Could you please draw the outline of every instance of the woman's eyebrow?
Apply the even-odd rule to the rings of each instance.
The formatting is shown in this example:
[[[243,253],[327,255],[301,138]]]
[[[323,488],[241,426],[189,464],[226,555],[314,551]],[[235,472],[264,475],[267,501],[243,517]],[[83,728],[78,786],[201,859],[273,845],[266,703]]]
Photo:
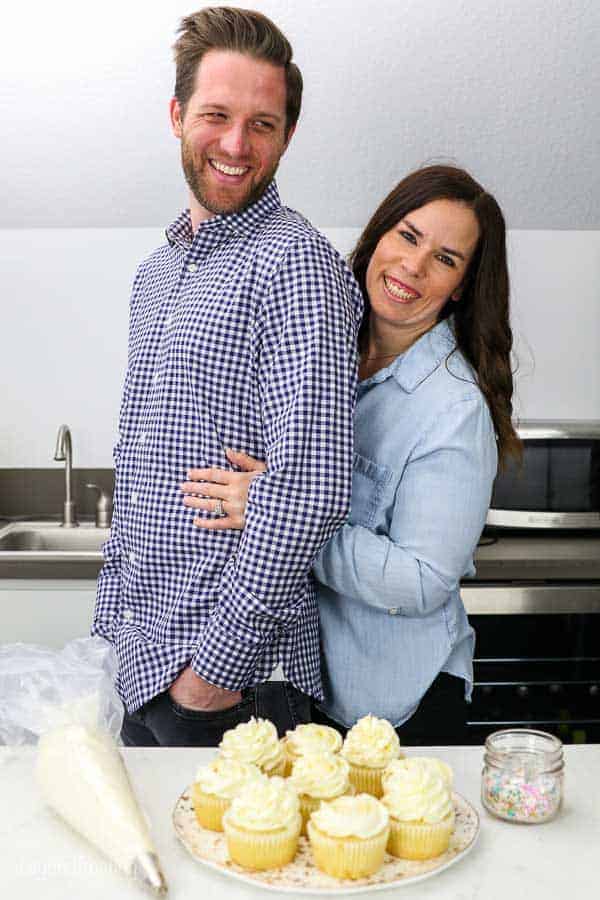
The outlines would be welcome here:
[[[445,247],[439,248],[449,255],[454,256],[460,259],[464,262],[465,258],[461,252]],[[423,237],[423,234],[407,219],[403,219],[404,222],[417,237]]]

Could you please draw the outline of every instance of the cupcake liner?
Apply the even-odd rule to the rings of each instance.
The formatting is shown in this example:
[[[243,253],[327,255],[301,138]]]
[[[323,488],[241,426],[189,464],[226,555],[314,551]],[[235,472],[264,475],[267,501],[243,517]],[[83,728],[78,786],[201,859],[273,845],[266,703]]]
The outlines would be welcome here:
[[[388,826],[372,838],[363,839],[356,837],[332,837],[321,832],[311,819],[308,824],[307,829],[315,865],[323,872],[335,878],[356,879],[374,874],[383,865],[389,832]]]
[[[222,817],[232,801],[228,798],[222,798],[216,795],[203,792],[198,783],[194,783],[192,787],[192,800],[196,817],[199,824],[205,828],[214,831],[223,832]]]
[[[302,822],[300,814],[290,826],[270,832],[252,832],[233,825],[225,818],[223,825],[229,853],[231,860],[244,868],[254,870],[262,870],[281,867],[292,861],[296,853],[299,835]]]
[[[286,757],[282,756],[279,761],[274,764],[271,768],[269,768],[262,766],[260,767],[266,776],[270,777],[277,776],[285,777],[286,763]]]
[[[290,749],[286,738],[281,738],[281,745],[284,752],[284,768],[283,777],[288,777],[291,773],[294,762],[296,758]]]
[[[386,767],[378,768],[357,765],[350,762],[350,770],[349,777],[356,790],[356,793],[368,793],[379,799],[383,796],[382,777]]]
[[[306,836],[307,832],[306,827],[312,813],[319,808],[323,798],[315,798],[306,794],[299,794],[300,807],[300,811],[302,818],[302,825],[301,834]]]
[[[420,823],[402,822],[390,817],[390,832],[387,847],[387,852],[396,857],[413,860],[426,860],[442,854],[447,850],[454,827],[455,815],[452,813],[441,822],[432,824],[426,823]]]

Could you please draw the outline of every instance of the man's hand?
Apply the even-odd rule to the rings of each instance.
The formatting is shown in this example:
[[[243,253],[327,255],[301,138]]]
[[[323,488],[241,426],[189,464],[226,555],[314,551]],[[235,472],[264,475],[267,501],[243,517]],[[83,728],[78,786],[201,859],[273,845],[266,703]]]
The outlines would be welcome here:
[[[199,676],[188,665],[169,688],[169,694],[174,701],[182,706],[192,709],[209,712],[223,710],[233,706],[241,701],[242,696],[240,691],[230,691],[211,684]]]

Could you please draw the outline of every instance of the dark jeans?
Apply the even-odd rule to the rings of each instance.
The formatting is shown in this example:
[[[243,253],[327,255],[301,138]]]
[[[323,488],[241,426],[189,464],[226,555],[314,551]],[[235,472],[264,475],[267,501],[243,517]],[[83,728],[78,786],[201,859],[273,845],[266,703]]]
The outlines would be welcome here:
[[[466,743],[467,704],[464,698],[465,685],[463,679],[442,672],[436,678],[424,696],[412,717],[396,729],[402,745],[407,746],[434,746]],[[313,721],[332,726],[345,736],[347,729],[331,719],[313,704]]]
[[[276,726],[280,737],[284,736],[286,731],[311,720],[310,698],[287,682],[270,681],[242,691],[242,701],[226,710],[215,712],[204,712],[183,707],[172,699],[168,692],[161,693],[132,714],[125,712],[121,734],[124,746],[198,746],[213,747],[219,744],[225,731],[249,720],[252,716],[270,719]]]

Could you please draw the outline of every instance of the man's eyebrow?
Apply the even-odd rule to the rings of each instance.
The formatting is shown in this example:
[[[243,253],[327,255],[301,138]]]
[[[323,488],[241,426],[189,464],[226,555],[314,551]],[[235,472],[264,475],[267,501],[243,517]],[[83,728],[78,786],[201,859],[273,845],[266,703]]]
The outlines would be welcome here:
[[[254,114],[252,118],[263,119],[270,119],[276,122],[282,121],[283,117],[275,113],[258,111]],[[216,103],[207,102],[200,106],[200,110],[209,110],[228,111],[228,107],[224,105]]]
[[[439,248],[449,255],[454,256],[460,259],[464,262],[465,258],[461,252],[445,247]],[[423,237],[423,234],[406,218],[402,221],[419,237]]]

